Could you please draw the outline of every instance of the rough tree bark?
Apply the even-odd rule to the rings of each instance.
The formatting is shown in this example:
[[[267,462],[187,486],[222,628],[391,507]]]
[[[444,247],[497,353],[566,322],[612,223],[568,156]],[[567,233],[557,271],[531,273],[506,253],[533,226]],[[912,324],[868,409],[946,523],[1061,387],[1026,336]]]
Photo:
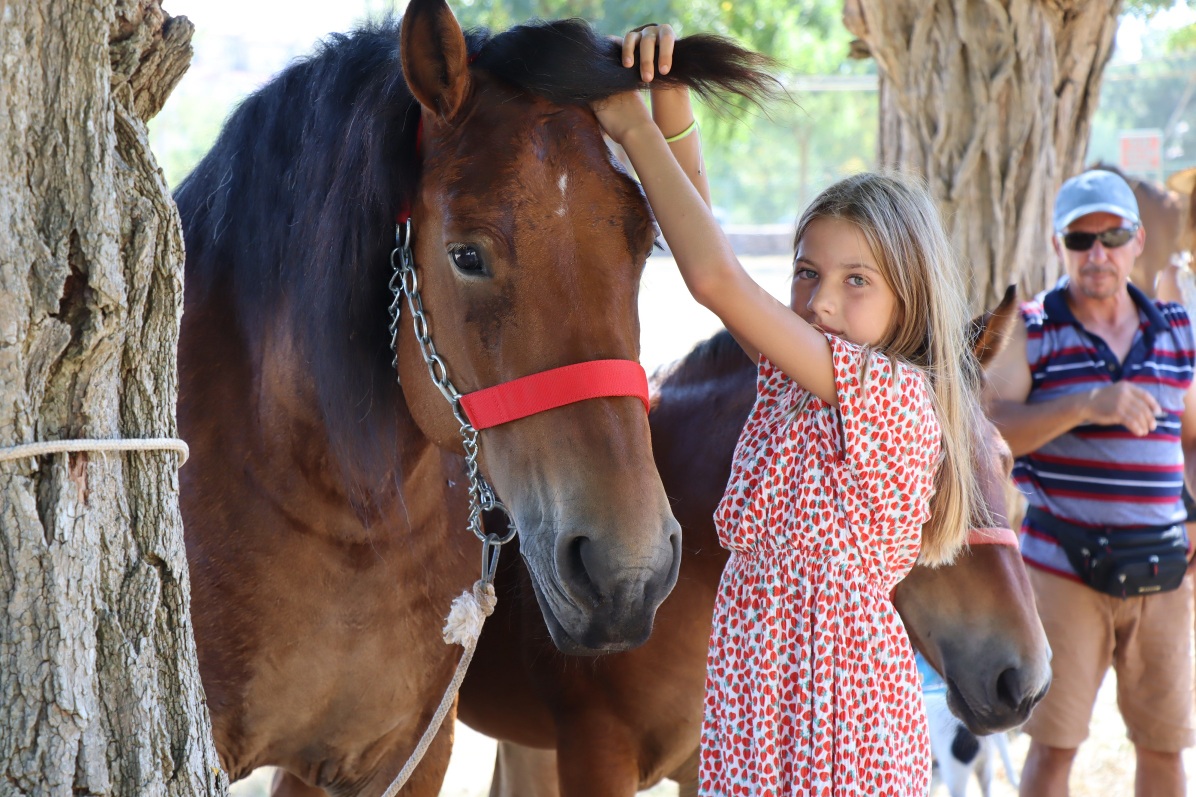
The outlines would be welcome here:
[[[880,73],[880,162],[924,174],[945,215],[951,238],[975,277],[970,296],[974,310],[995,304],[1007,285],[1017,281],[1025,292],[1034,292],[1054,282],[1060,271],[1050,247],[1050,209],[1060,182],[1083,169],[1091,118],[1098,99],[1101,78],[1112,49],[1121,0],[845,0],[844,22],[877,61]]]
[[[43,440],[174,436],[177,387],[175,359],[182,300],[182,234],[177,213],[149,149],[144,121],[157,112],[190,62],[191,23],[164,14],[158,0],[0,0],[0,447]],[[6,795],[207,795],[227,793],[227,783],[218,765],[198,674],[189,611],[189,585],[177,496],[176,453],[58,454],[0,464],[0,792]]]

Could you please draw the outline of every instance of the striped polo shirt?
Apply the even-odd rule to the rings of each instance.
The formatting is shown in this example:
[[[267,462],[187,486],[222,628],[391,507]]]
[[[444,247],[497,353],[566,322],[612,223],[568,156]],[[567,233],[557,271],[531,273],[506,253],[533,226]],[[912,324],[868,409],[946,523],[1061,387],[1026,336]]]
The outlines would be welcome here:
[[[1022,304],[1021,314],[1027,330],[1027,357],[1033,380],[1027,404],[1039,403],[1127,380],[1151,393],[1163,409],[1154,432],[1139,438],[1122,426],[1080,425],[1016,461],[1014,478],[1032,506],[1076,525],[1106,528],[1164,526],[1187,519],[1181,499],[1183,480],[1183,457],[1180,441],[1180,425],[1186,391],[1193,377],[1193,335],[1187,314],[1180,304],[1153,302],[1131,283],[1127,288],[1138,309],[1140,324],[1129,353],[1122,363],[1100,337],[1087,332],[1075,318],[1065,299],[1066,285],[1046,293],[1041,300]],[[1022,553],[1026,563],[1063,576],[1077,577],[1056,539],[1026,519],[1022,528]]]

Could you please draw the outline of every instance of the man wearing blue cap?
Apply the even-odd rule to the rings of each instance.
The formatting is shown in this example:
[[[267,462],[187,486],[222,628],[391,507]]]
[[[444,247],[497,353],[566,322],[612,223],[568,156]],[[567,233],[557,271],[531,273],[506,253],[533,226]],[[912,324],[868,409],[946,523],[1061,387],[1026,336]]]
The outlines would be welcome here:
[[[1180,305],[1152,301],[1128,280],[1146,239],[1130,185],[1113,172],[1092,169],[1065,182],[1055,199],[1053,245],[1066,270],[1067,282],[1021,307],[1022,323],[989,370],[985,400],[1017,460],[1013,475],[1029,501],[1022,529],[1022,549],[1052,652],[1053,684],[1025,727],[1032,740],[1021,784],[1021,796],[1065,795],[1075,751],[1086,737],[1097,692],[1110,664],[1117,672],[1118,704],[1137,755],[1137,795],[1182,795],[1186,791],[1181,751],[1193,743],[1193,586],[1186,574],[1188,550],[1181,493],[1185,478],[1196,485],[1196,393],[1193,388],[1194,344],[1188,317]]]

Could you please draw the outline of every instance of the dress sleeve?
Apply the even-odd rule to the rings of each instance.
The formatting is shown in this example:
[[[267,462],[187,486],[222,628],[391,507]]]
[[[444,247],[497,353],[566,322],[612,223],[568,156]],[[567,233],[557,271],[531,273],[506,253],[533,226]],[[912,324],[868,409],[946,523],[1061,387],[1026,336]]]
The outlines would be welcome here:
[[[841,424],[840,451],[850,475],[848,512],[854,524],[921,525],[929,518],[929,505],[941,447],[941,433],[924,375],[914,367],[894,362],[888,356],[831,336],[835,383]]]

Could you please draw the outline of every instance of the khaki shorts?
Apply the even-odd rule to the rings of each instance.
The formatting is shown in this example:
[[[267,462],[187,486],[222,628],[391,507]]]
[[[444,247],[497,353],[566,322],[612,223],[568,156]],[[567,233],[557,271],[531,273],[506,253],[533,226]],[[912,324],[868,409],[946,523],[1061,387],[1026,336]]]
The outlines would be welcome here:
[[[1193,727],[1193,577],[1189,573],[1179,589],[1166,593],[1123,599],[1101,593],[1079,582],[1028,566],[1038,608],[1052,652],[1053,681],[1048,692],[1025,725],[1025,731],[1039,744],[1062,749],[1075,749],[1086,739],[1098,689],[1111,663],[1117,674],[1117,702],[1132,744],[1157,752],[1177,752],[1196,743]]]

